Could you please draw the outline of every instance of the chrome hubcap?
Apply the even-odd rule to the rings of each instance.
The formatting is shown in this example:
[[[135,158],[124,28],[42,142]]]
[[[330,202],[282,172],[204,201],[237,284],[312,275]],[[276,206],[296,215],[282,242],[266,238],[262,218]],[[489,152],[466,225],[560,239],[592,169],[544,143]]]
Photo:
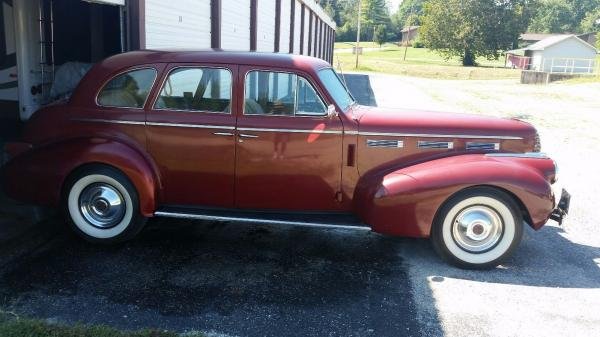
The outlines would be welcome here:
[[[120,192],[112,186],[102,183],[97,183],[86,187],[81,193],[79,199],[79,207],[82,215],[86,221],[95,227],[103,229],[108,229],[113,227],[120,223],[124,216],[126,211],[126,207],[124,199]]]
[[[491,208],[481,205],[466,208],[457,215],[453,224],[452,235],[456,243],[464,250],[471,253],[482,253],[491,249],[497,245],[503,233],[503,223],[499,214]]]

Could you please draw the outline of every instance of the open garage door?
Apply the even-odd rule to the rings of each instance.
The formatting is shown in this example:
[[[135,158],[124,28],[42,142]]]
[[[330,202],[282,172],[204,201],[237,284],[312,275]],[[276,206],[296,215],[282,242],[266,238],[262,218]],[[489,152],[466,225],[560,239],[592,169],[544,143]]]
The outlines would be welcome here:
[[[16,30],[20,112],[21,119],[26,120],[40,106],[69,95],[74,86],[92,64],[107,57],[124,51],[126,43],[124,8],[124,0],[103,0],[84,1],[62,0],[15,1]]]

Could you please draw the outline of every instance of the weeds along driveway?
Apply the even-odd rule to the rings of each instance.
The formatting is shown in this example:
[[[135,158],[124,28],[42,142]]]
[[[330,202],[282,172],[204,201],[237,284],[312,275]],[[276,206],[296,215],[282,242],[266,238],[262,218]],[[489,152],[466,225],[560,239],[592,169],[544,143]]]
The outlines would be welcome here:
[[[442,81],[375,74],[371,74],[371,83],[380,106],[403,106],[411,108],[460,112],[519,118],[534,124],[540,132],[543,150],[559,163],[559,188],[564,185],[573,195],[570,214],[561,229],[553,222],[538,232],[527,230],[522,245],[505,265],[493,271],[471,272],[454,269],[439,262],[428,247],[409,240],[401,254],[408,266],[419,320],[426,328],[429,318],[435,317],[431,324],[435,328],[440,325],[447,336],[600,336],[600,206],[600,83],[584,84],[554,84],[547,86],[526,86],[514,81]]]
[[[107,247],[90,245],[70,236],[63,237],[53,247],[15,264],[12,270],[0,277],[0,298],[3,307],[23,315],[72,323],[108,324],[117,328],[136,329],[149,327],[180,331],[199,330],[241,336],[419,336],[419,328],[405,265],[399,253],[404,241],[369,233],[261,226],[228,225],[155,219],[137,239],[121,246]]]

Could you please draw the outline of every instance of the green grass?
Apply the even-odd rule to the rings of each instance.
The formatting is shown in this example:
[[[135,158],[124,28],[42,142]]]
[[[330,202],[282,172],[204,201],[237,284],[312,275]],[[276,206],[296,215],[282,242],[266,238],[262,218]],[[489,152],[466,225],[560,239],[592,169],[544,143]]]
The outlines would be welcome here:
[[[380,72],[410,76],[445,79],[518,79],[521,71],[504,68],[504,59],[492,60],[481,58],[477,60],[479,67],[463,67],[459,58],[446,59],[440,55],[426,48],[413,48],[409,47],[406,51],[406,59],[404,59],[405,48],[392,44],[387,44],[381,49],[364,51],[359,58],[359,68],[355,70],[355,55],[342,49],[352,48],[353,43],[337,42],[334,57],[334,66],[340,65],[343,71],[361,71]],[[372,42],[365,42],[363,47],[368,48]]]
[[[9,317],[4,312],[0,312],[0,336],[5,337],[179,337],[177,333],[155,330],[127,331],[122,331],[103,326],[92,326],[80,325],[70,326],[55,324],[50,324],[44,321],[38,320]],[[186,334],[185,337],[200,337],[204,335],[199,334]]]

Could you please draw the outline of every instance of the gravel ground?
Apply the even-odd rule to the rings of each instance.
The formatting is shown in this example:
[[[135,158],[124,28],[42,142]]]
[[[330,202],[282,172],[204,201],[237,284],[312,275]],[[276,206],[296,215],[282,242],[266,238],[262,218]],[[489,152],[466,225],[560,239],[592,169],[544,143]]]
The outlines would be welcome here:
[[[599,227],[600,163],[600,84],[533,86],[523,86],[510,81],[441,81],[381,75],[370,75],[378,105],[475,113],[524,118],[539,127],[544,148],[560,165],[560,181],[573,195],[571,213],[562,228],[551,224],[537,232],[527,229],[522,245],[506,264],[492,271],[463,271],[444,264],[435,255],[428,241],[390,238],[371,233],[264,226],[249,226],[154,219],[137,239],[124,245],[105,247],[86,244],[64,231],[17,262],[0,270],[0,308],[52,321],[108,324],[120,328],[135,329],[148,327],[169,329],[182,332],[196,330],[211,332],[215,336],[585,336],[600,335],[600,231]],[[60,219],[49,221],[59,225]]]
[[[522,244],[512,259],[505,265],[493,271],[473,272],[458,270],[440,263],[425,244],[409,242],[401,254],[409,266],[409,272],[419,319],[424,326],[424,332],[434,336],[437,332],[427,331],[428,321],[434,327],[441,325],[446,336],[600,336],[600,225],[597,220],[600,216],[600,98],[600,84],[554,84],[547,86],[526,86],[510,81],[441,81],[371,74],[371,83],[380,106],[403,106],[419,109],[441,110],[521,118],[534,124],[540,131],[544,151],[557,161],[560,169],[557,187],[564,186],[573,196],[570,215],[561,229],[553,222],[538,232],[527,230]],[[403,103],[397,103],[398,91]]]

